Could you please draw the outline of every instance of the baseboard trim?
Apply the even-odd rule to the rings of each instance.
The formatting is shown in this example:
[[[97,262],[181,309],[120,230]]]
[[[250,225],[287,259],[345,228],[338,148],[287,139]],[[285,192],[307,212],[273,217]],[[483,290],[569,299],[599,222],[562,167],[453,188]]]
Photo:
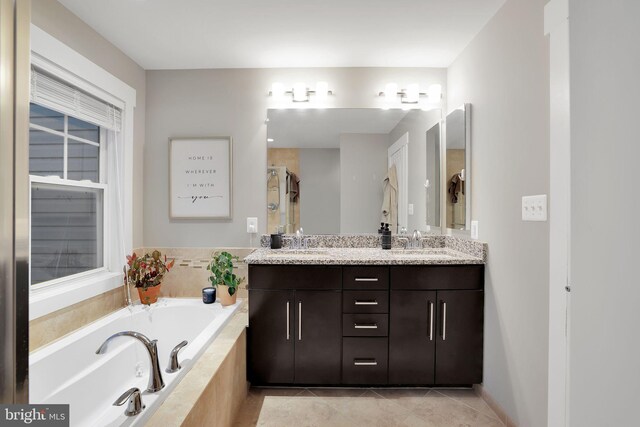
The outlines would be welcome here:
[[[493,411],[498,415],[499,419],[503,422],[506,427],[517,427],[517,424],[508,416],[506,412],[486,390],[481,384],[472,386],[477,395],[482,398]]]

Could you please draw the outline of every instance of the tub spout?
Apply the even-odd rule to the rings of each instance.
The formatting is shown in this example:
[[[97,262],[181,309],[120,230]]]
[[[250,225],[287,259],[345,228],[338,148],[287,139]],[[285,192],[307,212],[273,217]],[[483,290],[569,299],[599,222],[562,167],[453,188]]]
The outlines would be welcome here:
[[[157,344],[157,340],[152,340],[140,333],[132,331],[124,331],[115,334],[106,339],[96,352],[96,354],[103,354],[106,352],[109,342],[114,338],[122,336],[128,336],[136,339],[144,345],[149,355],[151,367],[149,381],[147,391],[152,393],[160,391],[165,385],[160,371]]]

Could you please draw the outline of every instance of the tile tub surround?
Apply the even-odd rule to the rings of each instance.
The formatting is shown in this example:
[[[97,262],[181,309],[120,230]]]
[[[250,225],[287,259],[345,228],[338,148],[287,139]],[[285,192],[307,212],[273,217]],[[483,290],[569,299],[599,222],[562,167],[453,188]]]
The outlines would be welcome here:
[[[424,388],[404,389],[355,388],[349,389],[314,388],[303,389],[252,388],[234,423],[234,427],[273,426],[283,427],[300,425],[345,427],[358,426],[437,426],[445,427],[456,426],[501,427],[506,425],[494,411],[471,389]]]
[[[206,268],[209,263],[214,252],[226,251],[239,257],[240,261],[234,263],[236,275],[245,278],[238,291],[238,298],[247,298],[247,289],[248,267],[241,261],[255,249],[253,248],[216,248],[212,247],[198,248],[168,248],[151,247],[142,249],[140,253],[158,250],[168,258],[175,259],[175,265],[162,281],[161,296],[177,298],[184,297],[201,297],[203,288],[211,285],[208,279],[210,273]],[[133,289],[133,293],[138,293]]]
[[[309,242],[309,248],[380,248],[380,234],[360,234],[354,235],[342,234],[340,235],[305,235],[305,238],[313,239]],[[423,238],[423,248],[446,248],[461,252],[476,258],[480,258],[486,263],[488,248],[487,243],[455,236],[439,235],[425,235]],[[392,235],[392,248],[403,248],[403,241],[400,239],[406,236]],[[270,245],[270,235],[261,235],[260,244],[262,248],[268,248]],[[284,239],[283,244],[283,248],[290,248],[292,243],[291,239]],[[293,237],[293,235],[285,234],[284,237]]]
[[[195,364],[145,425],[149,427],[167,427],[171,426],[194,427],[208,426],[215,427],[230,427],[247,395],[248,385],[246,377],[246,329],[248,320],[246,300],[238,311],[200,357]]]
[[[262,248],[256,250],[244,259],[246,264],[293,265],[450,265],[473,264],[484,264],[484,260],[449,248],[430,248],[422,253],[410,250],[384,250],[377,248],[323,248],[297,251],[284,252],[267,248]]]

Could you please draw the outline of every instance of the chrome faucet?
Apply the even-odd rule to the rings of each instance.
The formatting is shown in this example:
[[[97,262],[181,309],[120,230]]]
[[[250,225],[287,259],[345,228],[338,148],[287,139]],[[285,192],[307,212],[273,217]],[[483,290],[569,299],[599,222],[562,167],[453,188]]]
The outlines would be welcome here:
[[[422,247],[422,237],[421,233],[417,230],[414,230],[414,231],[410,239],[408,238],[399,238],[402,240],[406,240],[405,247],[405,249],[411,249],[409,248],[417,249],[421,249]]]
[[[108,343],[114,338],[122,336],[128,336],[136,339],[144,345],[149,355],[151,367],[149,381],[147,391],[152,393],[160,391],[165,386],[159,365],[157,345],[157,340],[152,340],[140,333],[132,331],[123,331],[115,334],[106,339],[96,352],[96,354],[104,354],[107,349]]]

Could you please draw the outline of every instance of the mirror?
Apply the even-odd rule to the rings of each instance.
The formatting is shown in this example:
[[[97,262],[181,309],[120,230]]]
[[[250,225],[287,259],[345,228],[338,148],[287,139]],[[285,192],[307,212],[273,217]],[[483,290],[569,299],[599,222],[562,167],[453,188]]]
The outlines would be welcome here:
[[[267,195],[267,232],[272,233],[279,229],[290,234],[303,227],[305,234],[351,234],[376,233],[383,219],[383,203],[385,196],[385,179],[389,178],[387,195],[389,200],[395,200],[384,221],[392,224],[394,234],[405,228],[409,231],[416,229],[424,232],[440,230],[441,183],[440,160],[441,110],[357,109],[268,109],[267,144],[268,148],[266,185]]]
[[[446,183],[445,187],[446,227],[455,230],[470,230],[471,184],[470,155],[471,151],[470,142],[470,104],[464,104],[463,106],[454,110],[446,116],[446,164],[445,177]]]

